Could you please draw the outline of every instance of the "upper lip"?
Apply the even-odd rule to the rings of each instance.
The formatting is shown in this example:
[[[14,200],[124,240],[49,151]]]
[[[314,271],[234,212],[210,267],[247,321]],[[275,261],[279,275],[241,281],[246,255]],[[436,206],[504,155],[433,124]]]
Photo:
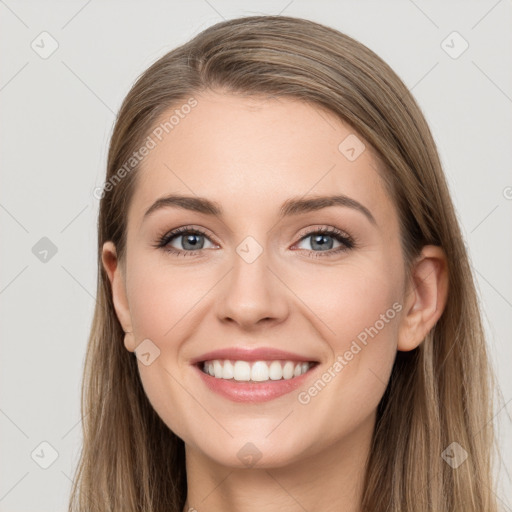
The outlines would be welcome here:
[[[234,360],[253,361],[276,360],[285,360],[309,362],[318,362],[314,358],[298,354],[269,347],[248,348],[246,347],[231,347],[229,348],[214,350],[192,359],[190,364],[195,364],[209,360]]]

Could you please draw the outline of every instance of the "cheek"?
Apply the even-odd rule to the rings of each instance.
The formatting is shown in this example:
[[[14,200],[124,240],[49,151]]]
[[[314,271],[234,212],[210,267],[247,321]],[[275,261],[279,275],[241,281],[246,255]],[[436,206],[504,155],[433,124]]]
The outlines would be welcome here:
[[[326,338],[332,341],[334,350],[343,350],[347,342],[374,326],[380,331],[391,331],[390,325],[397,323],[397,309],[401,309],[398,305],[393,308],[393,304],[400,299],[399,277],[384,269],[384,265],[348,264],[343,266],[326,269],[315,273],[314,278],[305,280],[302,274],[295,278],[293,286],[294,291],[325,325],[329,334]],[[365,339],[363,334],[360,338]]]
[[[142,255],[137,257],[133,250],[131,265],[128,269],[129,281],[127,285],[128,299],[134,332],[137,343],[149,338],[158,348],[159,354],[149,366],[138,361],[139,374],[145,393],[154,409],[172,431],[183,438],[187,438],[191,419],[184,413],[189,405],[190,397],[184,389],[185,366],[181,366],[180,353],[181,347],[192,334],[199,322],[194,321],[195,305],[200,306],[200,300],[212,285],[208,283],[206,276],[202,277],[192,271],[177,267],[173,268]]]
[[[327,329],[322,328],[323,338],[330,346],[331,355],[323,373],[309,388],[304,388],[298,398],[305,410],[318,417],[321,424],[330,424],[322,427],[324,438],[333,442],[341,435],[357,430],[373,413],[381,400],[387,386],[395,358],[401,306],[396,276],[384,273],[379,266],[354,267],[335,270],[330,280],[322,278],[316,280],[315,292],[305,286],[301,289],[301,297],[320,320],[315,323],[325,325]]]
[[[176,266],[174,268],[148,258],[146,262],[141,258],[137,261],[133,261],[128,288],[128,299],[135,332],[139,338],[143,337],[153,339],[158,343],[171,338],[186,324],[187,316],[193,313],[194,305],[204,296],[208,289],[208,277],[199,275],[199,273]]]
[[[329,367],[332,378],[331,399],[338,405],[354,410],[360,408],[363,403],[370,408],[378,403],[388,381],[396,354],[399,321],[402,308],[400,290],[401,281],[396,266],[386,264],[383,258],[381,263],[360,261],[316,273],[315,279],[306,281],[298,276],[291,287],[316,316],[315,323],[320,329],[331,354]]]

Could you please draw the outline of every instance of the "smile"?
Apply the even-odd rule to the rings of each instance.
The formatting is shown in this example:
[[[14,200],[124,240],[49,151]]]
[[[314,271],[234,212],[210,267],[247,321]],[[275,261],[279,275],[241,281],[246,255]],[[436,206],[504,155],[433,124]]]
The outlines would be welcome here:
[[[232,380],[242,382],[263,382],[270,381],[289,380],[300,376],[304,374],[313,366],[317,364],[313,362],[274,360],[249,361],[239,360],[222,360],[217,359],[205,361],[199,365],[203,372],[217,379]]]
[[[192,365],[208,390],[237,403],[257,403],[269,401],[291,393],[301,388],[305,388],[308,381],[314,378],[321,366],[318,362],[311,362],[287,360],[257,360],[253,361],[218,359],[204,361]]]

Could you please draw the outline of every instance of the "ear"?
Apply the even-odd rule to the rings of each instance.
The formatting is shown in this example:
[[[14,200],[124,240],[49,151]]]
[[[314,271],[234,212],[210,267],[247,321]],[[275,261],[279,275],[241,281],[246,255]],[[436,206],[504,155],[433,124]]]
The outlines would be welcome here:
[[[399,329],[397,350],[402,351],[410,351],[420,345],[442,314],[446,304],[448,292],[448,269],[446,256],[442,248],[434,245],[427,245],[422,250],[411,270],[411,280],[408,284],[408,289],[404,298],[405,306]]]
[[[124,273],[117,256],[116,248],[113,242],[108,241],[104,243],[102,250],[102,263],[111,284],[113,304],[119,321],[124,331],[129,334],[125,335],[124,343],[127,350],[133,352],[135,348],[135,340],[132,331],[132,322],[127,299]]]

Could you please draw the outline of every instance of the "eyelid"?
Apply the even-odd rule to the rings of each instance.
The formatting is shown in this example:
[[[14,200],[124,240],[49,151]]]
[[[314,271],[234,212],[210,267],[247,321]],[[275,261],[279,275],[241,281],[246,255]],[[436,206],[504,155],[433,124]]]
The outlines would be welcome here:
[[[320,232],[323,232],[336,234],[351,241],[354,241],[353,237],[345,231],[340,229],[333,226],[325,225],[315,225],[307,228],[303,228],[307,231],[302,232],[299,237],[300,240],[309,235]]]
[[[199,227],[194,226],[196,225],[185,225],[176,228],[164,231],[163,234],[157,236],[158,241],[162,241],[166,240],[168,244],[168,242],[174,238],[178,237],[181,233],[190,233],[190,232],[202,235],[209,239],[214,245],[220,245],[216,238],[210,231],[205,228]],[[191,250],[186,252],[192,252]]]

